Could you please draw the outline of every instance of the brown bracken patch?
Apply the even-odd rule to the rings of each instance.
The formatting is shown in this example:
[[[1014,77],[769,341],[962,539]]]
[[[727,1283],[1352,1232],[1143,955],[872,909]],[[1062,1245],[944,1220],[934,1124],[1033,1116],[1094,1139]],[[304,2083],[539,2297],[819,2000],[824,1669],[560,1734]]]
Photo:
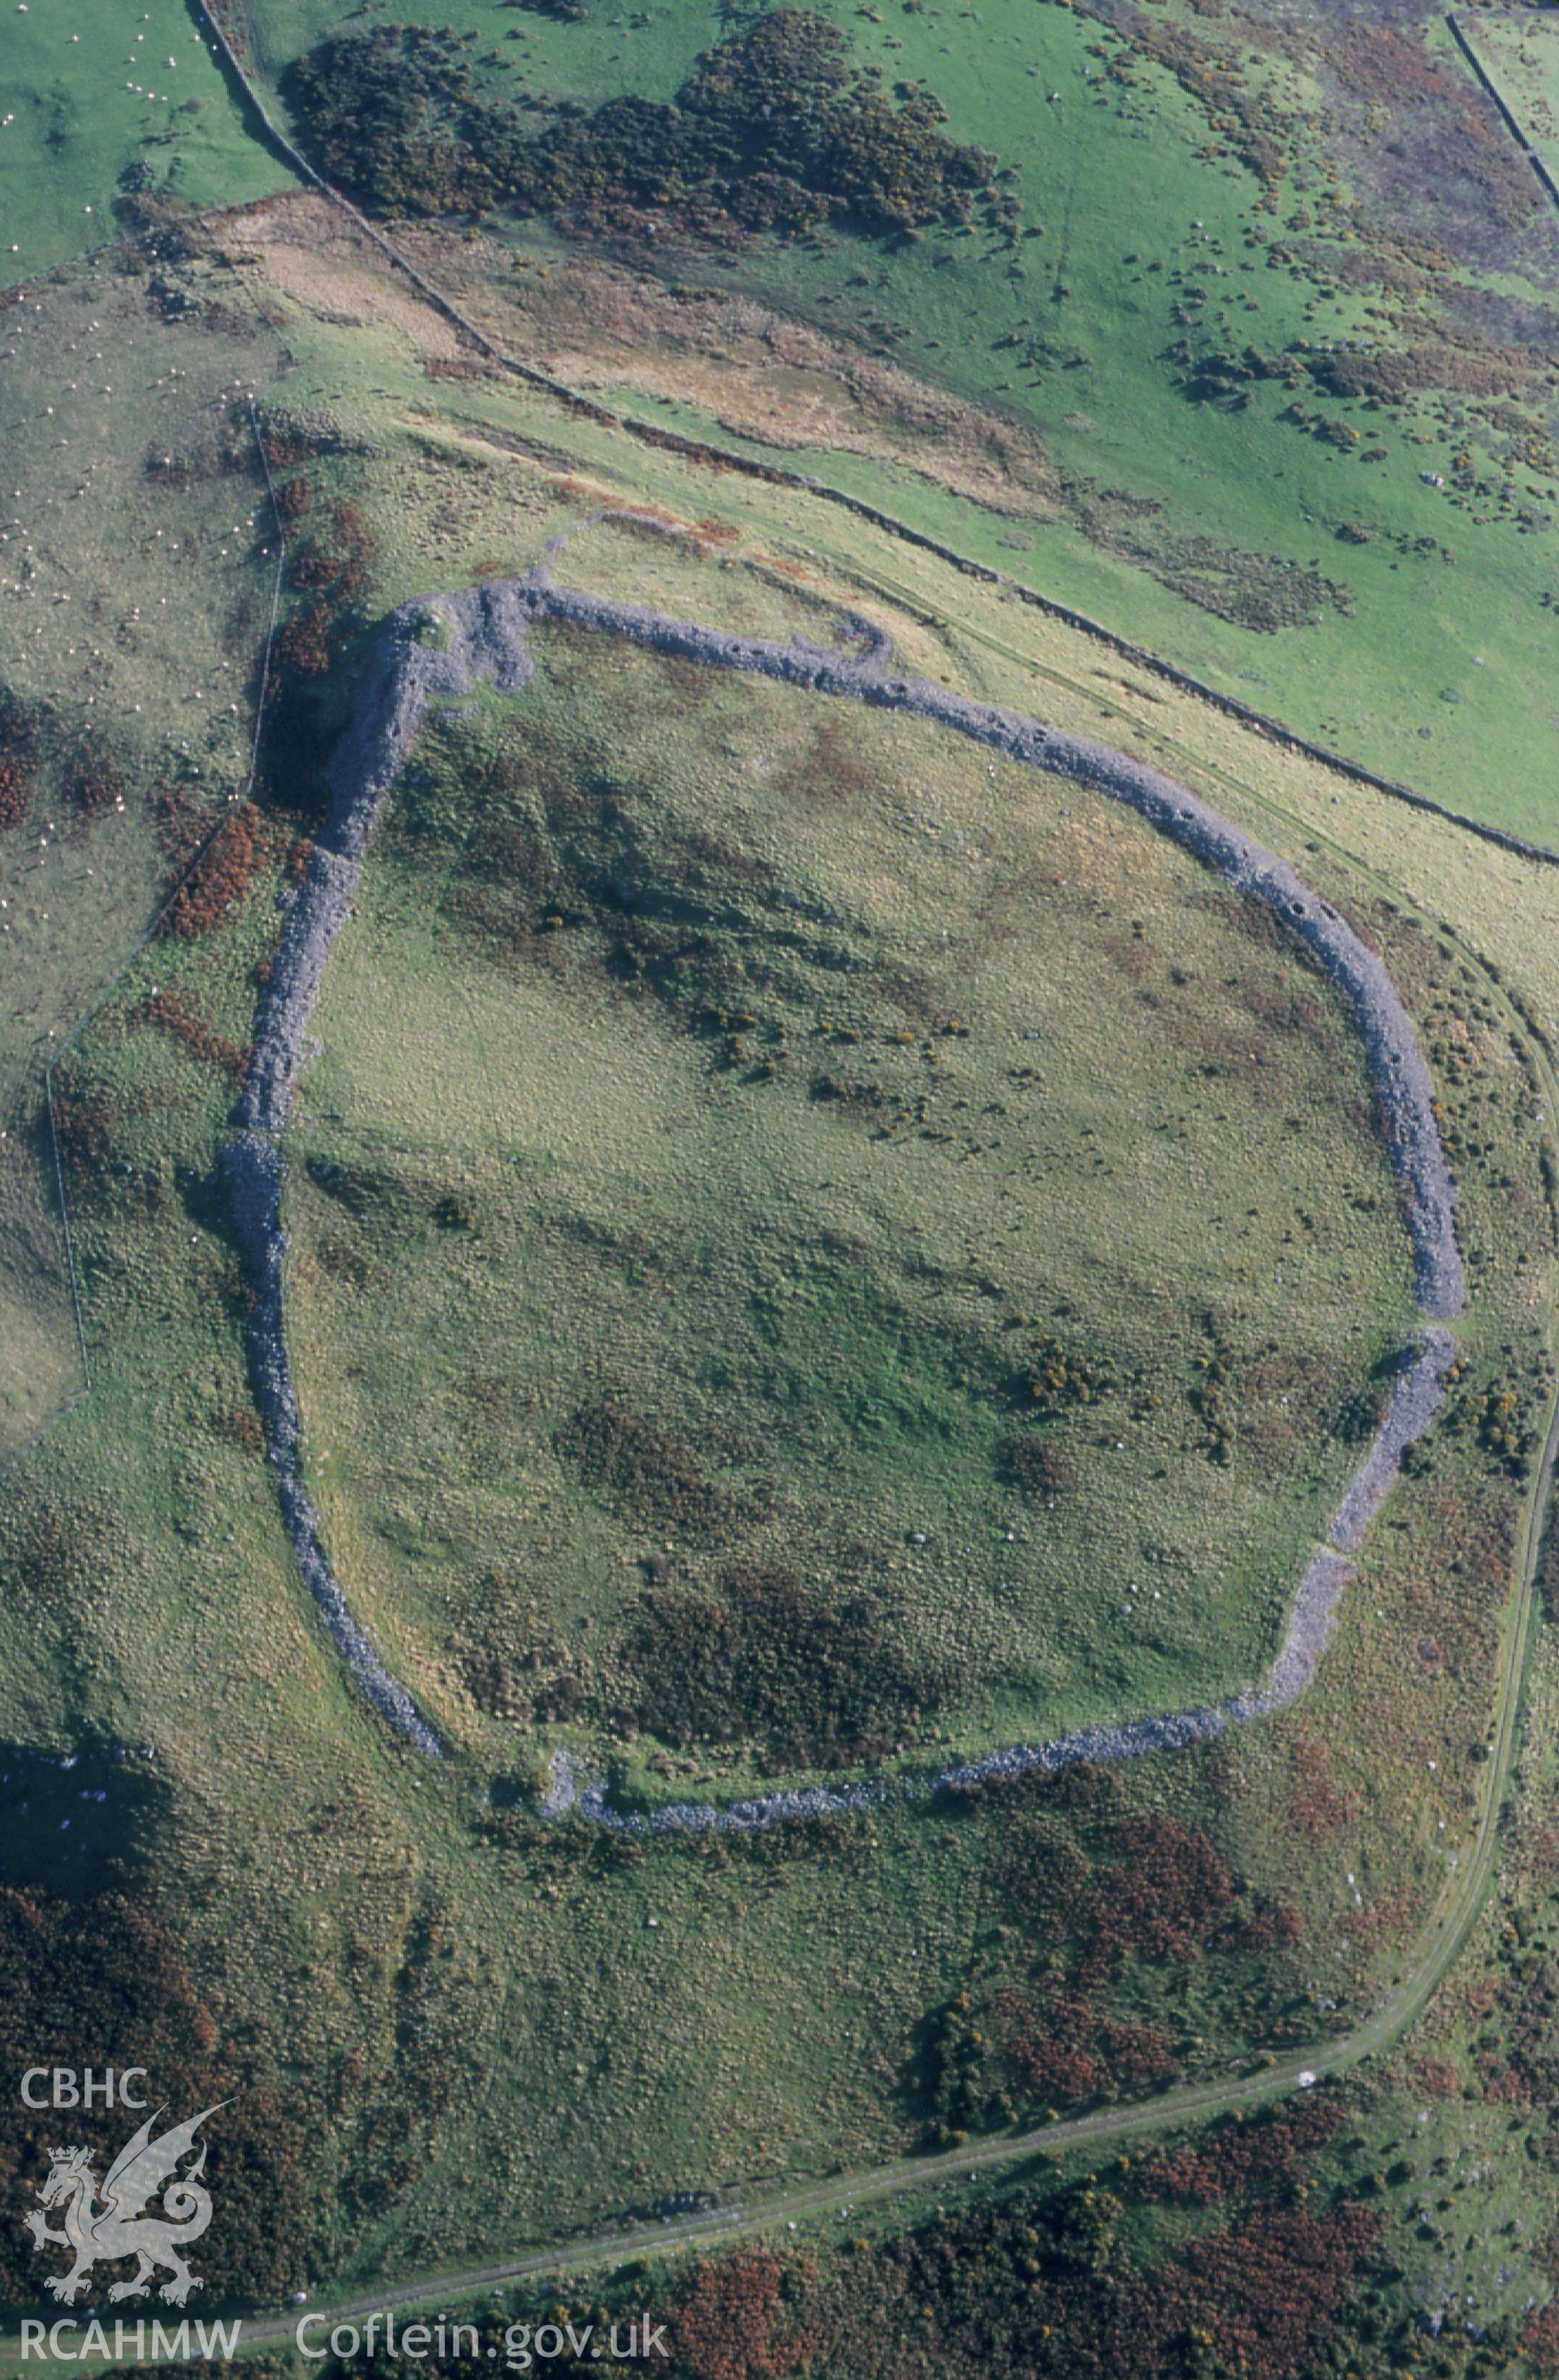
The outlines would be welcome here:
[[[246,897],[255,876],[269,857],[269,840],[258,812],[248,803],[229,814],[177,892],[163,922],[162,932],[174,938],[193,939],[211,931]]]

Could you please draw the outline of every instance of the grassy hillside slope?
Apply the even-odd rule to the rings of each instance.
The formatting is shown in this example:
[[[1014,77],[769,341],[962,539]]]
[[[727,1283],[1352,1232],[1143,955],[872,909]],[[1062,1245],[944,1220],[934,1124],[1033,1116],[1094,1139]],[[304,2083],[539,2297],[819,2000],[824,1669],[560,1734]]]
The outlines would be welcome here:
[[[882,89],[923,79],[946,106],[950,137],[980,144],[1001,162],[994,200],[968,223],[883,238],[842,225],[813,237],[689,239],[676,208],[608,201],[568,219],[642,269],[681,285],[742,292],[890,356],[905,369],[1036,431],[1050,464],[1044,498],[1004,520],[808,440],[804,462],[1348,753],[1540,840],[1553,823],[1541,749],[1553,723],[1540,695],[1552,659],[1553,313],[1538,186],[1463,63],[1426,33],[1402,34],[1401,98],[1454,171],[1484,176],[1493,207],[1523,225],[1518,264],[1469,261],[1446,244],[1432,199],[1384,212],[1328,104],[1340,67],[1322,43],[1182,15],[993,0],[975,26],[945,10],[833,12]],[[420,20],[469,31],[475,88],[498,105],[562,100],[591,108],[625,91],[669,100],[720,28],[681,9],[567,23],[474,0],[428,0]],[[253,65],[286,94],[289,61],[350,19],[328,0],[250,1]],[[725,438],[758,425],[700,419],[667,390],[668,419]],[[558,255],[554,228],[516,220],[510,237],[540,261]],[[636,364],[621,389],[641,399],[655,367]]]

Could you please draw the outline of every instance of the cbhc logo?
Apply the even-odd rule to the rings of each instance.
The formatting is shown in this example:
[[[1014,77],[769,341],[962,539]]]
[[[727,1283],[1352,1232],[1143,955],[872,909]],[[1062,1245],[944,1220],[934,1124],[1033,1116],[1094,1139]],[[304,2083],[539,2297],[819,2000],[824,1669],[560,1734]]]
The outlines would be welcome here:
[[[111,2066],[101,2070],[36,2067],[26,2071],[21,2078],[20,2095],[23,2103],[32,2108],[91,2108],[94,2105],[109,2107],[116,2104],[138,2109],[146,2107],[147,2098],[131,2095],[131,2083],[146,2079],[147,2069],[131,2068],[117,2071]],[[34,2085],[43,2086],[43,2095],[34,2096]]]

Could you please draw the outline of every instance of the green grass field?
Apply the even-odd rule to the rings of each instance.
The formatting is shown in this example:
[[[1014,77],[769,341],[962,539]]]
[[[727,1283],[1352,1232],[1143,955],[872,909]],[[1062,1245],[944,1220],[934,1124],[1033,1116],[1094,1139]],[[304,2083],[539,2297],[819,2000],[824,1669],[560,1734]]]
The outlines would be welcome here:
[[[293,174],[265,150],[188,9],[176,0],[159,0],[133,14],[113,0],[35,0],[31,8],[8,12],[6,27],[3,123],[0,127],[0,286],[27,280],[52,266],[121,237],[124,227],[116,202],[128,189],[142,188],[200,209],[235,206],[293,185]]]
[[[189,1034],[171,1039],[146,1014],[151,982],[174,992],[218,1042],[237,1040],[274,930],[271,879],[203,945],[140,958],[69,1063],[68,1088],[102,1103],[115,1163],[80,1155],[71,1172],[99,1387],[14,1482],[4,1518],[6,1654],[21,1742],[73,1745],[90,1730],[152,1744],[166,1801],[140,1816],[141,1863],[223,2026],[223,2070],[252,2092],[328,2098],[334,2149],[289,2171],[274,2287],[417,2265],[541,2236],[679,2190],[871,2158],[905,2143],[1087,2099],[1105,2058],[1115,2090],[1223,2065],[1363,2009],[1404,1936],[1461,1838],[1477,1777],[1465,1750],[1481,1728],[1507,1486],[1465,1434],[1437,1447],[1433,1473],[1403,1488],[1312,1699],[1283,1723],[1181,1762],[1138,1765],[1078,1794],[990,1796],[962,1810],[885,1812],[866,1826],[741,1847],[683,1841],[618,1851],[584,1828],[544,1828],[493,1789],[533,1774],[533,1736],[496,1723],[438,1776],[408,1764],[348,1693],[292,1577],[247,1406],[240,1276],[211,1187],[231,1086]],[[379,1293],[396,1301],[409,1220],[441,1266],[464,1234],[501,1261],[473,1311],[531,1313],[547,1288],[504,1270],[500,1166],[448,1159],[415,1111],[390,1132],[363,1108],[382,1202],[373,1230],[358,1232],[340,1196],[323,1203],[335,1247],[376,1260]],[[1490,1115],[1488,1168],[1468,1166],[1473,1227],[1491,1240],[1469,1339],[1480,1373],[1530,1341],[1519,1238],[1533,1229],[1530,1151],[1504,1104]],[[322,1201],[300,1186],[295,1292],[306,1402],[331,1390],[314,1341],[352,1266],[316,1284]],[[467,1026],[492,1013],[497,1059],[473,1087],[488,1134],[521,986],[471,981]],[[337,963],[383,966],[382,905],[396,882],[392,843]],[[710,1791],[732,1781],[717,1746],[694,1743],[670,1756],[652,1790]],[[312,1108],[295,1146],[363,1167],[362,1145]],[[332,1437],[317,1448],[332,1523],[349,1509],[353,1472]],[[472,1225],[408,1217],[408,1190],[484,1201]],[[386,1643],[415,1656],[418,1636],[389,1591],[371,1609]],[[988,2044],[973,2065],[944,2013],[964,1990]],[[414,1421],[437,1446],[436,1363],[421,1358]],[[323,1356],[373,1359],[371,1335],[347,1311]],[[1461,1020],[1484,1062],[1457,1098],[1481,1094],[1499,1055],[1470,1008]],[[1453,1637],[1443,1584],[1427,1623],[1424,1595],[1449,1570],[1466,1604]],[[448,1509],[474,1510],[449,1461],[435,1489]],[[1163,854],[1093,854],[1141,880]],[[497,1449],[467,1439],[459,1462],[493,1479]],[[437,1520],[427,1478],[412,1479],[407,1513]],[[1132,1929],[1145,1919],[1180,1949],[1151,1950]],[[1077,2015],[1077,1973],[1090,1974],[1089,2020]]]
[[[1424,1478],[1405,1482],[1307,1704],[1281,1722],[1182,1762],[1139,1764],[1079,1804],[887,1810],[862,1830],[618,1852],[583,1826],[548,1828],[527,1815],[537,1755],[564,1718],[521,1728],[492,1711],[454,1729],[457,1755],[436,1775],[409,1763],[352,1694],[320,1635],[286,1550],[248,1394],[242,1276],[214,1186],[240,1051],[274,931],[274,861],[225,918],[140,956],[61,1071],[95,1135],[67,1151],[96,1389],[8,1482],[0,1518],[9,1734],[18,1745],[66,1750],[106,1739],[151,1747],[161,1790],[128,1813],[142,1907],[168,1930],[209,2012],[200,2073],[256,2109],[246,2181],[225,2194],[212,2271],[278,2292],[554,2237],[667,2193],[824,2168],[1066,2106],[1102,2088],[1151,2091],[1156,2078],[1226,2067],[1368,2006],[1468,1824],[1514,1498],[1473,1435],[1448,1435]],[[725,1039],[688,1033],[675,999],[619,999],[590,916],[527,939],[522,875],[472,868],[472,834],[504,821],[518,862],[530,815],[493,781],[505,750],[547,758],[559,794],[630,781],[666,832],[735,834],[860,933],[861,1043],[830,1042],[821,1069],[927,1065],[978,1084],[1018,989],[1046,1036],[1032,1143],[1057,1167],[1047,1209],[1073,1304],[1134,1361],[1141,1330],[1063,1193],[1089,1127],[1116,1179],[1089,1173],[1145,1277],[1161,1256],[1138,1184],[1190,1198],[1196,1144],[1175,1141],[1192,1040],[1253,1016],[1246,992],[1309,999],[1282,953],[1249,941],[1216,894],[1128,819],[1091,830],[1063,787],[1006,787],[963,747],[893,746],[889,797],[872,806],[881,739],[804,698],[703,679],[672,708],[651,663],[548,645],[548,673],[572,669],[573,699],[544,739],[521,707],[485,703],[430,743],[379,847],[320,1011],[324,1050],[293,1143],[294,1335],[311,1463],[343,1571],[387,1648],[448,1716],[469,1710],[471,1628],[501,1608],[469,1592],[526,1507],[507,1451],[519,1447],[562,1514],[598,1531],[608,1582],[616,1551],[662,1549],[568,1473],[523,1402],[544,1352],[566,1423],[591,1391],[587,1362],[628,1378],[698,1353],[724,1281],[789,1279],[815,1300],[814,1201],[824,1178],[844,1189],[874,1274],[918,1323],[906,1367],[867,1381],[881,1409],[937,1424],[938,1470],[913,1463],[978,1552],[988,1427],[939,1436],[974,1400],[956,1378],[926,1378],[936,1281],[906,1270],[897,1245],[916,1220],[949,1241],[946,1303],[978,1356],[997,1302],[968,1299],[968,1244],[1010,1262],[985,1224],[984,1162],[916,1128],[883,1145],[779,1080],[748,1087],[722,1069]],[[273,413],[278,442],[306,419],[312,494],[301,540],[330,504],[359,508],[375,553],[370,609],[494,562],[523,568],[550,536],[625,491],[709,526],[679,539],[579,528],[558,566],[664,607],[773,633],[847,588],[892,624],[907,663],[1122,735],[1123,671],[1070,633],[751,483],[712,485],[673,456],[620,479],[625,450],[603,432],[556,460],[557,421],[534,401],[469,382],[436,393],[387,334],[290,319],[300,365]],[[1548,1004],[1541,891],[1500,854],[1469,869],[1450,836],[1211,720],[1179,697],[1142,708],[1131,734],[1292,854],[1381,939],[1445,1069],[1458,1130],[1477,1298],[1466,1328],[1480,1388],[1513,1378],[1527,1398],[1545,1325],[1542,1189],[1527,1111],[1495,1010],[1440,940],[1385,907],[1419,880]],[[634,1294],[619,1191],[663,1185],[634,1228],[669,1251],[675,1190],[712,1249],[732,1235],[700,1150],[761,1214],[782,1165],[807,1195],[778,1209],[785,1265],[735,1247],[754,1278],[695,1275],[699,1331]],[[1366,1265],[1389,1311],[1403,1292],[1396,1228],[1387,1208],[1314,1211],[1310,1235],[1253,1193],[1264,1213],[1223,1251],[1222,1282],[1241,1264],[1297,1262],[1319,1293],[1284,1330],[1342,1344],[1332,1269]],[[863,1037],[911,993],[937,1002],[932,903],[955,905],[960,937],[993,914],[1004,871],[1035,870],[1047,934],[1013,934],[968,1038]],[[827,1250],[831,1296],[787,1339],[789,1301],[766,1297],[733,1354],[807,1361],[817,1407],[843,1383],[859,1397],[860,1269]],[[1259,1444],[1209,1463],[1197,1431],[1127,1422],[1127,1454],[1066,1422],[1078,1510],[1107,1523],[1112,1464],[1137,1459],[1158,1429],[1194,1536],[1198,1487],[1241,1510]],[[1343,1099],[1352,1044],[1325,1017],[1289,1032],[1267,1022],[1347,1163],[1379,1165]],[[720,1791],[750,1771],[717,1743],[621,1744],[625,1782],[655,1794]],[[1217,1077],[1218,1102],[1292,1184],[1304,1151],[1251,1084]],[[463,1276],[493,1360],[463,1366],[476,1394],[454,1399],[439,1352],[449,1294]],[[560,1050],[579,1050],[573,1138],[542,1169],[535,1101]],[[1188,1635],[1123,1653],[1122,1687],[1208,1673]],[[1104,1085],[1158,1086],[1172,1132],[1127,1148]],[[624,1099],[681,1102],[682,1157],[652,1170]],[[933,1731],[980,1741],[1001,1712],[996,1665]],[[858,818],[846,835],[807,791],[822,733]],[[564,1341],[568,1278],[627,1326],[582,1347]],[[614,1597],[573,1572],[573,1652],[605,1633]],[[898,1549],[926,1614],[946,1611],[950,1572],[928,1548]],[[893,1433],[865,1434],[852,1482],[901,1493]],[[397,1451],[354,1366],[406,1412],[413,1443]],[[737,558],[815,543],[810,582]],[[556,1533],[527,1536],[528,1599],[551,1580]],[[604,827],[565,820],[581,868],[605,866]],[[1196,985],[1174,985],[1175,920],[1204,952]],[[948,2009],[966,1992],[989,2045],[974,2063]],[[459,1071],[436,1060],[437,1033],[473,1030]],[[687,855],[651,832],[645,881]],[[332,2109],[330,2151],[286,2109]],[[781,1445],[789,1476],[815,1488],[812,1450]],[[234,2240],[245,2210],[274,2206],[262,2241]],[[449,1562],[440,1532],[467,1532],[482,1560]],[[1139,1031],[1103,1030],[1128,985]],[[384,1028],[394,1002],[409,1011],[399,1061]],[[1229,1599],[1225,1652],[1257,1623]],[[437,919],[419,926],[411,892],[436,886]],[[203,549],[197,581],[222,584],[220,545]],[[901,609],[871,574],[909,575]],[[639,697],[626,744],[614,687]],[[750,878],[721,905],[750,918]]]

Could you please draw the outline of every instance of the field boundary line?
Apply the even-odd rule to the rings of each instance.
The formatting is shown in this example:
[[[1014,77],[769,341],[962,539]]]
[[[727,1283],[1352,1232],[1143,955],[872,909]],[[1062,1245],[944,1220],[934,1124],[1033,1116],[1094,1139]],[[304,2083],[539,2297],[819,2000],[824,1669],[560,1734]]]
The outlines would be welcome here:
[[[214,0],[189,0],[212,32],[273,141],[315,188],[333,203],[447,322],[498,367],[555,399],[573,414],[687,459],[775,486],[789,487],[829,503],[952,565],[963,575],[1004,589],[1019,601],[1105,646],[1117,656],[1208,703],[1281,747],[1536,864],[1559,867],[1559,850],[1513,834],[1314,742],[1086,614],[966,554],[830,482],[757,459],[613,409],[505,351],[408,258],[365,214],[316,168],[267,112],[215,10]]]
[[[1447,12],[1445,22],[1455,42],[1480,84],[1497,108],[1509,132],[1522,150],[1551,202],[1559,210],[1559,185],[1503,93],[1492,69],[1483,62],[1455,12]]]

